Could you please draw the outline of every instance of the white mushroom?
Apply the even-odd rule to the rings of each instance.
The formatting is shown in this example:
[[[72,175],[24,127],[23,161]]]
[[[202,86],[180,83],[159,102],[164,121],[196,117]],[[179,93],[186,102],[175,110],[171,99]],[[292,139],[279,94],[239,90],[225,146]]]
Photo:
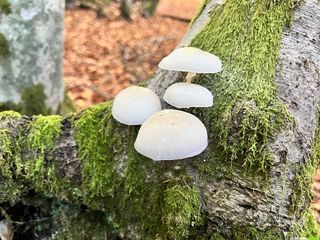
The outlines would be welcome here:
[[[119,94],[115,97],[112,108],[112,114],[115,119],[121,123],[128,125],[140,125],[147,120],[150,116],[156,112],[161,110],[161,105],[159,97],[151,90],[146,88],[135,86],[131,86],[119,92]]]
[[[213,96],[211,92],[206,88],[196,84],[181,82],[183,83],[176,83],[170,86],[165,92],[163,97],[166,102],[173,106],[177,108],[203,107],[209,107],[213,105]]]
[[[186,78],[186,83],[175,84],[169,87],[166,91],[164,96],[164,100],[169,103],[169,104],[178,108],[201,107],[209,107],[213,105],[213,97],[210,91],[205,88],[195,84],[190,84],[196,73],[216,73],[222,71],[222,64],[219,58],[213,54],[203,51],[200,49],[192,47],[183,47],[175,50],[161,61],[158,66],[163,69],[177,71],[189,72]]]
[[[222,71],[222,65],[221,61],[218,57],[213,54],[206,52],[194,47],[182,47],[175,50],[166,57],[162,59],[158,66],[163,69],[167,70],[176,71],[181,71],[191,73],[216,73]],[[196,74],[191,75],[187,76],[187,82],[191,82],[192,77]]]
[[[182,159],[198,155],[207,147],[208,143],[207,131],[203,123],[198,118],[191,114],[182,111],[166,109],[158,112],[151,116],[141,127],[134,145],[135,149],[141,154],[155,160],[175,160]]]

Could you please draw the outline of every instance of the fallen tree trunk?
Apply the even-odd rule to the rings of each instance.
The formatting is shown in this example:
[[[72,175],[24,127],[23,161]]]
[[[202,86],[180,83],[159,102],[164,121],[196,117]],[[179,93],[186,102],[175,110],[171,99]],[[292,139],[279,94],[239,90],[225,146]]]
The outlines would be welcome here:
[[[319,229],[308,208],[311,199],[310,190],[311,177],[318,164],[319,144],[317,108],[319,101],[319,80],[320,58],[319,40],[320,5],[318,0],[270,2],[263,1],[247,2],[228,0],[222,4],[214,1],[206,1],[181,44],[195,46],[220,55],[224,63],[224,71],[216,75],[199,75],[195,81],[209,87],[215,96],[215,106],[206,110],[189,110],[200,117],[208,128],[210,145],[206,152],[192,159],[180,161],[154,162],[138,154],[133,147],[138,128],[121,125],[111,118],[111,102],[94,106],[80,113],[64,118],[57,116],[26,118],[12,112],[2,113],[0,135],[2,158],[0,158],[2,182],[0,189],[2,202],[16,202],[31,189],[48,198],[53,197],[74,204],[82,204],[103,213],[107,226],[116,236],[127,239],[200,239],[236,239],[287,239],[291,237],[319,237]],[[162,71],[158,71],[148,86],[161,95],[171,83],[184,79],[184,74]]]

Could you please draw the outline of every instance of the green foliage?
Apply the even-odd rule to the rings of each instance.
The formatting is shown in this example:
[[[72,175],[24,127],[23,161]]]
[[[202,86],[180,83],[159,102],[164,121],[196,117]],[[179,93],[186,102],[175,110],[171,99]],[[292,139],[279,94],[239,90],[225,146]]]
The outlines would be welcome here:
[[[199,76],[198,81],[209,87],[215,97],[215,105],[211,108],[200,113],[207,121],[210,137],[213,141],[213,156],[218,157],[220,162],[228,158],[228,165],[235,164],[257,169],[266,172],[271,163],[271,159],[266,146],[271,138],[285,126],[285,124],[292,121],[285,105],[277,97],[277,90],[274,82],[276,61],[278,57],[281,37],[285,26],[289,24],[294,4],[292,0],[287,0],[275,3],[271,1],[261,0],[253,2],[248,0],[243,1],[231,0],[225,2],[222,6],[218,6],[211,12],[211,19],[207,26],[193,40],[192,45],[216,54],[222,59],[225,68],[221,73],[214,76]]]
[[[3,34],[1,32],[0,34],[0,56],[7,56],[9,53],[9,46],[7,40]]]
[[[7,15],[11,13],[11,7],[9,2],[7,1],[9,0],[0,0],[0,9],[3,13]]]

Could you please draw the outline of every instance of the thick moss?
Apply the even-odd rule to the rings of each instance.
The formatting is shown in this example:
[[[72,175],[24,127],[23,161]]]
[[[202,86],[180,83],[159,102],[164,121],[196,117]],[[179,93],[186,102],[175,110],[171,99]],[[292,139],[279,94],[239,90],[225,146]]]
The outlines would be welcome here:
[[[19,119],[22,115],[12,111],[0,112],[0,118],[3,124],[0,130],[0,166],[1,180],[2,184],[0,186],[0,203],[7,202],[13,204],[20,200],[21,194],[24,190],[24,184],[19,181],[15,179],[14,172],[15,166],[14,162],[16,151],[14,151],[14,141],[9,134],[7,129],[6,129],[8,121],[14,119]]]
[[[22,176],[31,182],[35,190],[44,194],[49,197],[54,196],[57,192],[56,186],[57,178],[55,174],[54,164],[50,158],[45,158],[45,154],[53,150],[61,131],[61,117],[56,115],[49,116],[47,117],[39,115],[31,123],[26,136],[21,136],[20,141],[20,146],[23,151],[24,157],[24,162],[19,162],[16,164],[21,166],[21,170],[18,169],[17,174]]]
[[[265,172],[272,162],[266,146],[271,138],[292,120],[284,103],[277,98],[277,89],[274,82],[276,62],[278,57],[281,37],[284,29],[290,22],[294,1],[288,0],[277,2],[262,0],[252,2],[248,0],[243,1],[229,0],[214,9],[209,23],[193,40],[192,45],[216,54],[221,57],[224,65],[224,71],[213,76],[200,76],[197,81],[206,84],[215,95],[215,105],[210,109],[200,113],[207,122],[213,147],[212,158],[218,157],[218,161],[230,166],[235,163],[241,166],[254,167]]]
[[[7,1],[9,0],[0,0],[0,7],[1,11],[5,14],[10,14],[11,12],[11,7],[9,2]]]
[[[181,172],[175,177],[166,175],[168,164],[156,163],[142,156],[135,151],[133,144],[137,134],[137,127],[127,127],[117,123],[111,116],[111,103],[104,103],[89,108],[79,115],[79,119],[75,118],[76,138],[79,149],[79,156],[84,162],[82,188],[84,200],[92,209],[104,209],[109,223],[115,232],[128,238],[148,238],[152,239],[157,236],[163,239],[182,239],[188,236],[190,228],[194,225],[200,224],[201,213],[199,193],[190,185],[186,185],[187,180],[178,180],[186,174]]]
[[[1,32],[0,34],[0,56],[7,56],[9,53],[9,46],[7,40],[3,34]]]
[[[313,210],[309,209],[308,210],[304,212],[302,219],[303,219],[302,224],[302,226],[297,226],[298,231],[299,235],[301,238],[304,237],[308,239],[309,240],[316,240],[320,239],[320,228],[319,224],[316,220],[312,213],[312,211]]]

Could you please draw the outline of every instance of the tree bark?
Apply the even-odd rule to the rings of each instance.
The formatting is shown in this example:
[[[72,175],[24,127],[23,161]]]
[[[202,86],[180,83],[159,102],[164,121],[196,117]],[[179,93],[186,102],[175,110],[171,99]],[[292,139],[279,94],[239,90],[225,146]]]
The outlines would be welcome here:
[[[2,105],[9,104],[11,106],[22,102],[26,102],[25,98],[36,88],[45,95],[44,104],[53,113],[57,112],[59,106],[62,102],[64,98],[64,87],[62,75],[63,33],[64,0],[53,0],[47,1],[43,0],[23,1],[13,1],[8,1],[8,8],[7,14],[2,14],[0,18],[0,31],[6,39],[8,48],[8,54],[0,56],[0,102]],[[35,100],[32,104],[36,105],[38,104]]]
[[[228,0],[223,3],[214,0],[205,2],[181,44],[196,46],[220,55],[225,66],[223,72],[214,76],[200,75],[194,80],[206,86],[215,94],[215,105],[210,109],[190,111],[200,117],[208,128],[210,145],[206,151],[196,158],[180,161],[154,162],[138,154],[132,147],[139,127],[127,127],[116,122],[111,115],[111,103],[103,103],[63,119],[56,116],[27,118],[11,113],[3,113],[1,119],[1,158],[3,185],[1,189],[2,202],[16,202],[29,190],[34,190],[47,197],[53,197],[75,204],[83,204],[104,214],[107,227],[115,236],[125,239],[292,239],[298,237],[319,237],[319,229],[308,208],[311,200],[310,190],[311,178],[318,164],[320,137],[318,133],[318,120],[320,56],[320,5],[318,0],[271,2],[260,1],[252,2],[243,2]],[[161,96],[166,88],[173,83],[183,80],[185,74],[158,70],[148,86]]]

